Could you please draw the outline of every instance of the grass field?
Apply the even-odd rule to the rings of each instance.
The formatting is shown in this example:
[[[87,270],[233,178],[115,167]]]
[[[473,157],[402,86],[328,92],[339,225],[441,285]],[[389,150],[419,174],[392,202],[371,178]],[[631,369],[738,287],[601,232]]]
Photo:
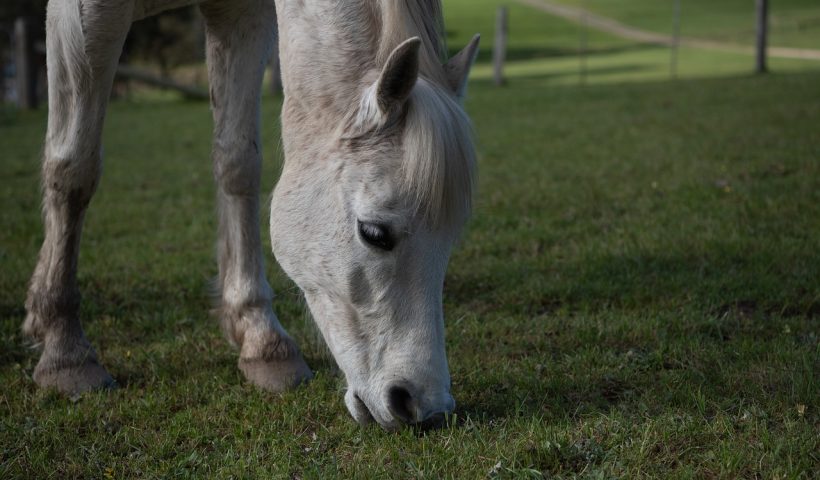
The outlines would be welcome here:
[[[755,3],[747,0],[681,0],[681,35],[754,46],[755,38]],[[770,44],[783,47],[820,48],[820,4],[813,0],[778,0],[770,2],[769,12]],[[615,0],[556,0],[560,3],[584,8],[632,26],[661,33],[671,34],[673,17],[674,1],[634,0],[627,2]]]
[[[495,9],[501,4],[509,7],[509,24],[508,61],[505,68],[512,81],[521,80],[542,85],[579,84],[579,48],[581,28],[578,24],[552,16],[517,3],[499,0],[445,1],[445,12],[448,16],[449,45],[452,51],[461,48],[476,31],[482,33],[482,49],[473,78],[484,81],[493,77],[489,62],[493,41]],[[587,32],[586,84],[618,83],[627,81],[668,80],[670,76],[670,48],[622,39],[590,28]],[[682,35],[753,45],[748,37],[747,14],[754,4],[745,1],[711,2],[697,0],[684,2],[685,16],[682,22]],[[631,26],[661,33],[671,33],[672,2],[651,2],[647,0],[627,2],[561,0],[570,5],[581,5],[599,14],[609,16]],[[725,76],[744,75],[754,71],[753,56],[685,48],[680,48],[678,56],[677,77],[682,78],[706,78],[721,75]],[[802,29],[789,29],[790,41],[778,42],[777,33],[772,34],[771,45],[794,47],[820,48],[820,24],[811,24],[810,20],[820,17],[820,6],[810,0],[791,0],[772,3],[773,19],[779,18],[777,12],[785,12],[782,17],[807,23]],[[820,61],[769,58],[769,66],[773,71],[802,73],[820,70]]]
[[[475,214],[448,271],[445,288],[446,339],[458,414],[448,429],[421,434],[357,427],[343,407],[343,383],[310,324],[299,293],[268,254],[267,263],[278,315],[299,341],[318,377],[311,384],[279,397],[263,393],[245,384],[210,312],[209,281],[215,274],[213,185],[209,157],[210,118],[207,104],[166,100],[113,103],[105,132],[106,163],[103,181],[87,217],[80,262],[81,313],[87,333],[122,388],[73,401],[36,389],[30,376],[37,359],[19,333],[26,287],[42,237],[37,173],[46,112],[4,114],[0,124],[0,478],[138,477],[341,478],[356,477],[527,478],[554,477],[623,478],[813,478],[820,467],[820,168],[820,72],[649,82],[651,75],[614,85],[616,77],[578,89],[548,77],[558,66],[534,36],[515,39],[521,67],[506,89],[491,88],[481,76],[471,86],[467,106],[476,126],[481,168]],[[264,99],[264,191],[271,191],[278,171],[278,99]],[[487,17],[463,9],[465,19],[451,23],[453,48]],[[520,11],[536,28],[539,13]],[[598,41],[618,47],[620,41],[602,36]]]

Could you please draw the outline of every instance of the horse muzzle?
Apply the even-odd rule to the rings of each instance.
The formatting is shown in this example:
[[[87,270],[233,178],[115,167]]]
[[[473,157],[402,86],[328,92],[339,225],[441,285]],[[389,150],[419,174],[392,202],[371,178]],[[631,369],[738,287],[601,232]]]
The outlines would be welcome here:
[[[435,429],[444,426],[447,420],[454,410],[455,402],[449,392],[444,391],[431,395],[405,381],[397,381],[389,384],[376,395],[370,395],[363,391],[350,388],[345,395],[345,404],[353,417],[360,425],[365,425],[375,421],[387,430],[394,431],[407,427],[423,430]]]

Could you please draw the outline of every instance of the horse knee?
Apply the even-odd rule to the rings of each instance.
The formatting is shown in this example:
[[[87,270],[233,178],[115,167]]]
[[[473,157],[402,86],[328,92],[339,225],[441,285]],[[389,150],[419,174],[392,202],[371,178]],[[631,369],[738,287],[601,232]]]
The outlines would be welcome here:
[[[81,210],[86,208],[96,190],[99,180],[101,168],[101,158],[99,152],[87,152],[85,153],[71,154],[64,156],[57,156],[47,155],[43,162],[43,169],[42,176],[45,193],[49,198],[66,203],[73,210]]]
[[[249,195],[256,194],[259,190],[259,186],[261,170],[261,157],[256,140],[242,142],[232,142],[225,144],[215,143],[213,151],[214,175],[217,183],[221,190],[230,195]]]

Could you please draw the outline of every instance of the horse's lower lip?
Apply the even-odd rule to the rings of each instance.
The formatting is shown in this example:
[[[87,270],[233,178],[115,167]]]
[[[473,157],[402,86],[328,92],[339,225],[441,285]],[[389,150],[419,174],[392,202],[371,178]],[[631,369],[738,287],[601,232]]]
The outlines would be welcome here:
[[[359,423],[367,423],[372,422],[374,418],[372,413],[368,407],[366,403],[365,403],[360,399],[358,395],[354,395],[354,398],[362,407],[367,416],[364,420],[364,422],[359,421],[361,422]]]
[[[348,392],[345,399],[349,412],[356,422],[361,425],[366,425],[374,421],[374,417],[370,409],[365,402],[361,399],[357,393],[353,392]]]
[[[361,426],[365,426],[375,421],[384,429],[388,431],[397,431],[407,424],[399,420],[374,414],[373,408],[379,408],[376,406],[370,407],[360,396],[358,393],[351,393],[346,401],[350,413],[354,420]]]
[[[374,422],[378,423],[385,430],[393,432],[407,428],[419,431],[424,431],[437,429],[446,425],[456,404],[448,394],[447,399],[450,401],[443,401],[442,405],[438,405],[413,418],[402,418],[378,402],[368,403],[371,399],[368,395],[366,389],[362,390],[350,387],[345,395],[345,403],[350,414],[359,425],[364,426]]]

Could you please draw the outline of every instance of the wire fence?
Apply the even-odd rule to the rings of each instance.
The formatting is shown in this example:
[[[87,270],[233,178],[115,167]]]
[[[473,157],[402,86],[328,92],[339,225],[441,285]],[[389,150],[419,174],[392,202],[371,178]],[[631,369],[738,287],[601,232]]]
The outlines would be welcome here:
[[[577,56],[576,69],[578,84],[587,84],[592,73],[592,64],[602,52],[610,53],[614,38],[631,43],[630,49],[653,49],[651,69],[656,72],[665,71],[668,77],[674,79],[687,72],[688,60],[705,52],[711,55],[716,71],[728,69],[719,63],[724,59],[749,71],[760,73],[768,71],[770,56],[788,62],[809,60],[801,63],[820,66],[820,52],[810,41],[820,38],[815,27],[820,26],[820,12],[814,7],[805,9],[796,1],[771,16],[768,0],[757,0],[741,5],[736,2],[730,8],[714,2],[708,7],[705,2],[685,2],[674,0],[617,5],[599,0],[513,0],[510,7],[529,7],[525,13],[518,8],[518,18],[507,13],[507,7],[499,7],[496,24],[511,17],[511,25],[496,27],[495,35],[517,35],[519,28],[527,29],[532,22],[520,17],[534,10],[546,13],[550,19],[542,29],[562,30],[557,18],[577,26],[577,38],[572,53],[566,54],[566,35],[558,41],[541,34],[539,41],[562,46],[553,59],[566,70],[566,56]],[[496,85],[505,84],[504,62],[493,61],[493,78]],[[793,46],[770,46],[769,34],[772,23],[778,38]],[[516,57],[505,53],[493,53],[493,59]],[[496,45],[517,44],[514,39],[497,41]],[[667,52],[666,60],[658,53],[663,50]],[[649,63],[647,54],[642,62]]]

